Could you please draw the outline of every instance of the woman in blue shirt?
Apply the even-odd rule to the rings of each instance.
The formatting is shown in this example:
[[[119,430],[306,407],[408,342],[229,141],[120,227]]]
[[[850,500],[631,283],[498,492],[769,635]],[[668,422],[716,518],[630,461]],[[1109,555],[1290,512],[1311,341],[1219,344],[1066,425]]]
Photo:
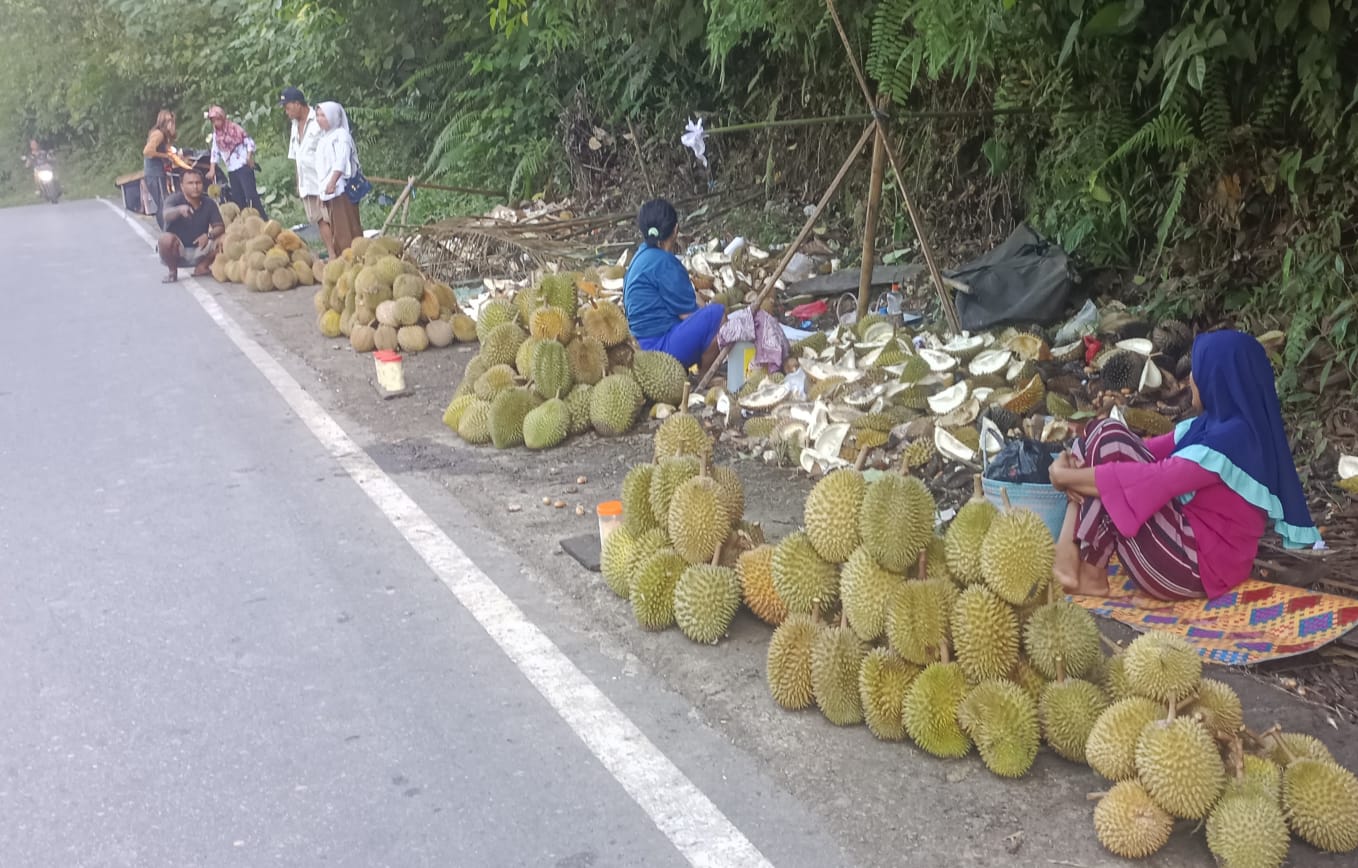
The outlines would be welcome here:
[[[704,368],[710,366],[717,354],[717,337],[726,309],[716,302],[699,307],[695,290],[686,270],[674,253],[677,248],[677,212],[667,200],[657,199],[644,204],[639,212],[638,223],[644,242],[633,259],[625,278],[623,302],[630,329],[642,349],[668,352],[687,368],[697,364]]]

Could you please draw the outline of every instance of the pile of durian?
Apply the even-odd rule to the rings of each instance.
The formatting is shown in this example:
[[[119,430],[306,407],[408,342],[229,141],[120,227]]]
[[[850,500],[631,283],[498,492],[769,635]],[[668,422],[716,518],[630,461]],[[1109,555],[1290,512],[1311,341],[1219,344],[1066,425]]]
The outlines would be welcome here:
[[[465,374],[443,416],[443,422],[468,443],[505,449],[522,445],[535,450],[554,448],[571,436],[592,430],[603,436],[618,436],[631,430],[643,416],[643,409],[650,403],[673,410],[685,401],[688,374],[677,359],[667,353],[638,350],[621,307],[609,299],[590,297],[580,303],[581,274],[561,273],[544,276],[539,284],[519,290],[510,297],[494,297],[480,307],[474,330],[482,343],[480,353],[469,362]]]
[[[244,284],[253,291],[285,291],[300,285],[312,285],[320,281],[320,263],[299,236],[274,220],[264,221],[255,209],[248,208],[242,211],[233,203],[227,203],[219,207],[225,227],[221,251],[211,266],[211,274],[216,281]]]
[[[461,308],[451,287],[425,278],[414,264],[402,258],[403,242],[393,237],[357,238],[342,255],[318,268],[321,286],[313,297],[319,331],[327,338],[346,336],[355,352],[365,353],[375,350],[396,350],[416,354],[431,347],[445,347],[456,341],[467,342],[476,340],[476,323]]]

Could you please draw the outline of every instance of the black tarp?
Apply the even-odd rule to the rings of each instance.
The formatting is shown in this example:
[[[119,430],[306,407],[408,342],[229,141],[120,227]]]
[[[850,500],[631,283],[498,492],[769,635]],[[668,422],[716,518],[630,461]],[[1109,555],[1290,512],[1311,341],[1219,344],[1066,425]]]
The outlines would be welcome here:
[[[1046,325],[1058,322],[1065,310],[1072,283],[1068,256],[1060,246],[1042,238],[1024,223],[1016,228],[1004,242],[973,261],[944,274],[948,277],[968,285],[972,291],[956,293],[956,304],[962,328],[968,331],[976,331],[1006,324],[1036,323]]]

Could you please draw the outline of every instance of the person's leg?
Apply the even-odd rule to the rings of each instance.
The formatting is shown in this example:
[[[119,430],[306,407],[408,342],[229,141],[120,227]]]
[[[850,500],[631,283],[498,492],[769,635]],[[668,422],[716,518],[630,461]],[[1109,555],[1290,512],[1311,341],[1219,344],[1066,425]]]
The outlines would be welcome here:
[[[686,369],[699,364],[711,364],[716,355],[716,341],[725,313],[724,307],[719,304],[708,304],[674,326],[664,337],[661,347],[666,352],[676,357]]]
[[[233,194],[239,187],[241,200],[239,204],[241,208],[253,207],[258,211],[262,219],[268,220],[267,214],[258,191],[256,174],[254,170],[247,165],[238,170],[239,181],[235,180],[233,174]]]
[[[168,268],[168,276],[162,282],[168,283],[177,281],[182,249],[182,243],[179,238],[171,233],[163,233],[158,240],[158,251],[161,262]]]
[[[330,257],[333,260],[337,258],[339,254],[335,249],[335,242],[333,229],[331,223],[327,220],[320,220],[317,225],[320,236],[326,247]]]
[[[219,248],[215,240],[210,242],[207,250],[200,256],[196,259],[192,273],[193,276],[204,276],[210,273],[211,266],[217,257]]]
[[[164,229],[162,213],[166,186],[166,176],[162,173],[149,173],[144,178],[150,200],[154,205],[154,217],[159,228]]]
[[[247,207],[246,200],[244,194],[244,184],[242,176],[244,169],[233,171],[227,173],[227,177],[229,185],[228,196],[228,200],[242,210]]]

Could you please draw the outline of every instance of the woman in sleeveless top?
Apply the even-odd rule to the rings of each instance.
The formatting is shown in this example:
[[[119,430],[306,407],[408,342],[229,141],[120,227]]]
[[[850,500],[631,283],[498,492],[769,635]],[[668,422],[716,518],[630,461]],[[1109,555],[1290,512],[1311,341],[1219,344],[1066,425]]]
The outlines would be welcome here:
[[[143,151],[144,161],[144,183],[154,206],[157,223],[163,228],[161,213],[163,203],[167,190],[167,174],[169,149],[174,144],[177,132],[175,114],[168,110],[160,110],[155,125],[149,132]]]

